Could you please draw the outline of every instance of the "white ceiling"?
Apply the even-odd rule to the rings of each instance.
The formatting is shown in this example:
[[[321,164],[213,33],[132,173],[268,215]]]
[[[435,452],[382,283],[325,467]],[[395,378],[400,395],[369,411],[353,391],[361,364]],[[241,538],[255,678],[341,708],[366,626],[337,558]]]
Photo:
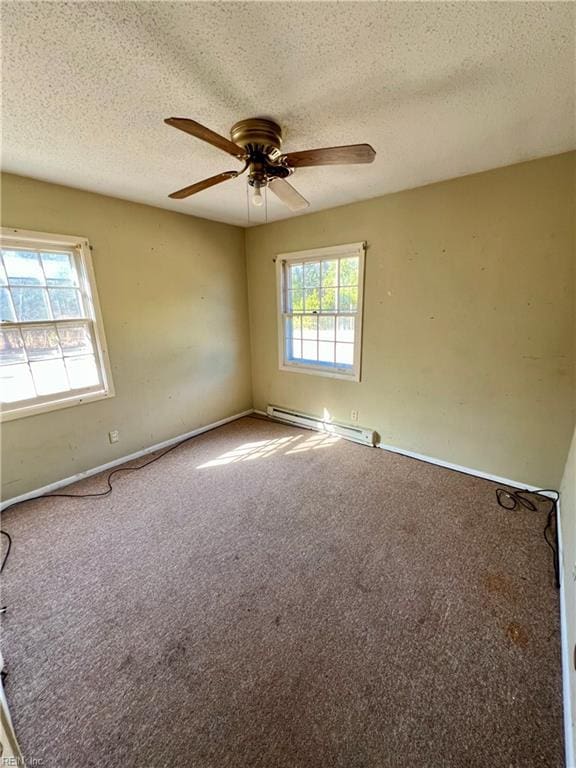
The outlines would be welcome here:
[[[285,151],[369,141],[378,152],[374,165],[299,169],[290,180],[317,210],[575,148],[574,27],[576,4],[560,2],[256,2],[15,2],[3,4],[3,148],[4,170],[239,225],[248,224],[245,176],[181,201],[169,201],[167,194],[185,185],[239,165],[233,158],[163,123],[165,116],[190,117],[227,136],[233,122],[251,116],[271,116],[283,126]],[[295,216],[269,195],[268,220]]]

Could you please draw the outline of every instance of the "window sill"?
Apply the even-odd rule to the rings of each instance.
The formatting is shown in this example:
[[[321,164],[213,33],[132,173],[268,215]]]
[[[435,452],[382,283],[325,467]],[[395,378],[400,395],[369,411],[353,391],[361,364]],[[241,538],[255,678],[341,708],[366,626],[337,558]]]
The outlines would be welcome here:
[[[106,391],[102,391],[94,392],[63,398],[49,402],[34,404],[10,410],[0,409],[0,422],[10,421],[65,408],[114,397],[114,391]]]
[[[294,373],[300,373],[342,380],[350,382],[360,382],[360,376],[358,372],[352,371],[349,373],[339,371],[329,368],[322,368],[304,364],[286,363],[279,366],[279,370]]]

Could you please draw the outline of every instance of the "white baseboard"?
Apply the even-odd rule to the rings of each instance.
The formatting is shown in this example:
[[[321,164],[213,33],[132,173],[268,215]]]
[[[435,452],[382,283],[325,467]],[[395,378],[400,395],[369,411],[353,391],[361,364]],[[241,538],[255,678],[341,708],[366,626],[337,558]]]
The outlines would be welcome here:
[[[558,533],[558,556],[560,568],[560,608],[561,642],[562,672],[563,694],[564,733],[565,747],[565,760],[566,768],[576,768],[576,751],[575,736],[572,724],[572,707],[570,683],[571,657],[569,645],[566,605],[566,597],[565,584],[569,577],[568,569],[565,564],[563,547],[561,517],[561,505],[559,500],[557,507],[558,517],[557,523]]]
[[[10,506],[29,499],[49,493],[83,479],[107,470],[170,446],[187,439],[211,430],[228,423],[249,415],[253,413],[253,408],[242,412],[169,439],[128,455],[121,457],[102,465],[84,471],[42,487],[30,492],[2,501],[0,505],[0,511]]]
[[[379,443],[376,447],[411,458],[429,463],[463,473],[491,481],[496,482],[513,487],[535,491],[539,489],[539,486],[532,485],[475,469],[449,462],[425,455],[381,443]]]
[[[538,490],[539,486],[532,485],[518,481],[495,475],[478,470],[442,460],[426,455],[382,443],[378,443],[375,447],[395,453],[456,471],[521,489],[534,490]],[[285,421],[273,419],[267,412],[256,409],[252,412],[263,416],[272,421],[277,421],[277,423],[286,423]],[[316,429],[312,426],[304,426],[301,428]]]

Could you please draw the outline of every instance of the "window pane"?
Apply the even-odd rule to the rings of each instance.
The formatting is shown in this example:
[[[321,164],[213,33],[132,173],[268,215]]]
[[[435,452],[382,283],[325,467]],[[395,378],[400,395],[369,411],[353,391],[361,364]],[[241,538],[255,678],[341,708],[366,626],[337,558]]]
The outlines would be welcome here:
[[[304,264],[304,283],[305,287],[319,287],[320,283],[320,262],[309,262]]]
[[[286,336],[289,338],[301,338],[302,332],[302,324],[301,317],[297,316],[295,317],[290,317],[286,318]]]
[[[19,321],[27,321],[48,320],[52,320],[48,302],[47,292],[44,288],[28,287],[13,287],[11,291],[16,314]]]
[[[74,326],[66,326],[58,326],[58,333],[64,356],[84,354],[91,354],[94,350],[91,336],[88,327],[84,325]]]
[[[320,309],[320,294],[319,288],[307,288],[305,291],[305,305],[304,310],[307,312],[318,312]]]
[[[323,362],[329,363],[333,363],[335,359],[335,344],[331,342],[319,341],[319,348],[318,359]]]
[[[16,250],[3,250],[3,258],[8,278],[10,284],[27,285],[43,285],[45,281],[38,253]]]
[[[354,343],[354,317],[339,317],[337,321],[337,341]]]
[[[346,343],[336,343],[336,363],[338,364],[353,365],[353,353],[354,345]]]
[[[19,362],[26,362],[26,357],[22,337],[18,329],[6,329],[0,331],[0,364],[14,363]]]
[[[0,321],[10,321],[14,322],[16,318],[12,302],[8,288],[0,288]]]
[[[88,355],[88,356],[72,358],[66,358],[65,363],[69,378],[71,387],[74,389],[84,388],[98,385],[99,381],[98,371],[94,355]]]
[[[302,343],[302,358],[310,360],[317,360],[318,345],[318,341],[308,341],[304,340]]]
[[[329,261],[322,261],[321,265],[322,281],[322,287],[333,287],[337,285],[338,268],[338,264],[336,260],[331,260]]]
[[[317,346],[318,320],[317,316],[304,316],[302,319],[302,332],[303,336],[302,349],[302,357],[306,359],[317,360]]]
[[[302,332],[303,338],[308,339],[316,339],[318,331],[318,318],[315,316],[302,316]]]
[[[340,260],[340,275],[339,284],[342,286],[358,286],[359,257],[351,257]]]
[[[30,363],[32,374],[38,395],[45,395],[60,392],[68,391],[70,390],[63,359],[57,359]]]
[[[1,258],[0,260],[0,285],[7,285],[7,278],[5,270]]]
[[[287,345],[288,355],[289,359],[302,359],[302,342],[298,339],[294,339],[291,343],[291,347]]]
[[[42,253],[41,258],[47,285],[51,286],[77,286],[78,284],[74,260],[71,254],[65,253]]]
[[[62,353],[60,347],[57,332],[55,326],[49,326],[45,327],[38,327],[23,329],[22,333],[29,360],[37,360],[48,359],[56,357],[61,357]]]
[[[324,317],[320,316],[318,319],[319,335],[319,339],[325,341],[334,341],[335,335],[335,317]]]
[[[344,312],[353,312],[357,311],[357,294],[358,290],[357,287],[347,287],[339,289],[339,311]]]
[[[303,285],[303,264],[297,264],[290,266],[289,271],[290,283],[289,287],[292,289],[302,289]]]
[[[321,311],[326,312],[336,312],[336,288],[322,288],[321,291]]]
[[[19,364],[0,367],[0,402],[9,403],[27,399],[34,398],[36,394],[30,370],[28,364]]]
[[[73,288],[48,288],[53,314],[55,319],[77,318],[83,316],[80,296],[79,291]]]
[[[287,291],[287,299],[288,303],[287,310],[289,312],[302,312],[304,309],[303,291],[300,289],[295,290]]]

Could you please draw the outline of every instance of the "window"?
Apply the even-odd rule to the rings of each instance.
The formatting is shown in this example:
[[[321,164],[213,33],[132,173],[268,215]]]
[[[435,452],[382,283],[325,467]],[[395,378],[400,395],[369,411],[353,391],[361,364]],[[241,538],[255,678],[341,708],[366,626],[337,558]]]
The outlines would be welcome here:
[[[113,391],[88,242],[84,239],[2,228],[0,236],[0,401],[2,405],[2,419],[6,420],[111,396]]]
[[[357,243],[279,255],[277,261],[277,275],[280,318],[279,328],[280,366],[282,370],[298,371],[357,381],[360,377],[363,281],[365,243]]]

